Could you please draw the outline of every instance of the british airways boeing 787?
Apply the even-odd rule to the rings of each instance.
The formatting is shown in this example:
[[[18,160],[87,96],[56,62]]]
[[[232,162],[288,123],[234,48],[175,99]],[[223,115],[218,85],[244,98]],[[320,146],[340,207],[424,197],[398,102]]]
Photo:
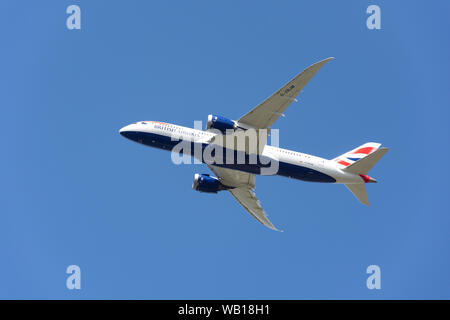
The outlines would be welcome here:
[[[369,205],[365,187],[366,183],[377,182],[367,173],[389,149],[380,148],[381,144],[372,142],[366,143],[331,160],[280,148],[266,144],[268,132],[275,122],[296,98],[303,88],[322,66],[333,58],[328,58],[310,66],[256,107],[237,120],[231,120],[221,116],[209,115],[205,131],[157,121],[142,121],[125,126],[119,131],[122,136],[145,145],[191,156],[207,164],[216,177],[205,174],[194,174],[193,189],[202,192],[215,193],[226,189],[259,222],[272,229],[277,230],[269,220],[254,192],[256,175],[279,175],[305,181],[344,184],[364,205]],[[245,137],[244,144],[235,144],[241,137]],[[257,145],[254,149],[250,144],[252,139]],[[247,134],[253,131],[253,135]]]

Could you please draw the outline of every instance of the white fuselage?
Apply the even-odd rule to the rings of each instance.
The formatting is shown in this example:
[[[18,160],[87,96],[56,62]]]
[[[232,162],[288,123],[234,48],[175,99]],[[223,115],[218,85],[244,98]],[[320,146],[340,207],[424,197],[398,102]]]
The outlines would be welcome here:
[[[278,162],[280,165],[280,170],[276,174],[307,181],[339,183],[350,184],[356,184],[365,183],[359,175],[341,170],[335,161],[299,152],[267,145],[266,144],[261,155]],[[176,143],[183,141],[206,146],[217,133],[190,128],[162,122],[152,121],[142,121],[123,127],[120,131],[121,134],[129,139],[147,145],[171,151]],[[248,171],[240,166],[237,170],[244,171]]]

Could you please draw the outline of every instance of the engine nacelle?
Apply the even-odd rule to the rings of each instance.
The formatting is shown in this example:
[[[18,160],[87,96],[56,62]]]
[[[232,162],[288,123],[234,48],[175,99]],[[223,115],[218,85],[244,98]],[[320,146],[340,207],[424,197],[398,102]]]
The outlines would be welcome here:
[[[237,127],[237,123],[234,121],[223,117],[210,114],[208,117],[206,127],[207,131],[209,129],[215,129],[220,131],[224,134],[225,134],[227,129],[230,130],[235,130]]]
[[[205,174],[195,174],[194,177],[192,188],[197,191],[208,193],[216,193],[219,191],[227,189],[219,180],[218,178],[210,176],[211,175]]]

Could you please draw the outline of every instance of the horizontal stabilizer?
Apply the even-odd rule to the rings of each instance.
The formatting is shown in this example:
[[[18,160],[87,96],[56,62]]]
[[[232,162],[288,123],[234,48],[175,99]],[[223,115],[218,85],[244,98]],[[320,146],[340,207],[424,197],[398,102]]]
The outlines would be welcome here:
[[[345,185],[353,194],[359,201],[368,206],[370,205],[366,191],[365,186],[365,184],[361,184],[363,183],[359,184],[345,184]]]

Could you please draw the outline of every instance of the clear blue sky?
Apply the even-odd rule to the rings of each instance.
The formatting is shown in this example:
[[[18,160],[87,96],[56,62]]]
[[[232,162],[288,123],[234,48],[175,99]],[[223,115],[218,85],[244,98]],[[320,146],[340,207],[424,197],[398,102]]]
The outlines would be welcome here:
[[[0,207],[0,298],[84,298],[213,299],[217,298],[310,299],[450,298],[450,213],[448,207],[449,182],[450,32],[449,1],[74,1],[11,1],[0,1],[0,108],[2,117]],[[282,147],[331,158],[369,141],[380,142],[391,149],[371,173],[380,183],[367,186],[371,207],[362,206],[344,186],[307,183],[278,177],[257,177],[257,193],[274,224],[286,232],[276,233],[259,224],[226,193],[215,195],[201,194],[190,189],[194,173],[210,173],[206,165],[172,165],[169,153],[130,142],[117,134],[120,127],[139,120],[160,120],[188,126],[212,113],[237,119],[310,64],[330,56],[335,56],[306,87],[297,104],[293,104],[276,124]],[[69,31],[66,27],[66,7],[77,3],[82,9],[82,30]],[[82,267],[82,290],[66,290],[66,266],[74,264]],[[366,29],[366,7],[372,3],[381,6],[381,31]],[[381,266],[381,291],[366,289],[366,267],[372,264]]]

